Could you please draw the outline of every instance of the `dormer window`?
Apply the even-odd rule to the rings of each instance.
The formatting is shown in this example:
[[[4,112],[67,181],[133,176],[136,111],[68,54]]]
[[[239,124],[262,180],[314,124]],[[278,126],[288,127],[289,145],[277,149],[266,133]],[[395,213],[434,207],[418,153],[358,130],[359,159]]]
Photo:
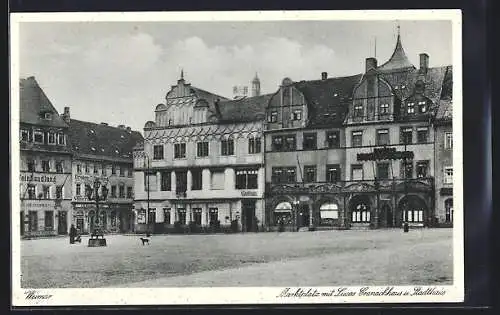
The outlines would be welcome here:
[[[363,115],[363,105],[359,104],[357,104],[354,106],[354,110],[353,115],[355,117],[362,117]]]
[[[380,104],[379,111],[380,115],[384,115],[389,114],[389,104],[385,103],[384,104]]]
[[[268,117],[268,122],[271,123],[276,123],[277,121],[278,113],[276,112],[271,112],[269,116]]]
[[[21,129],[21,140],[25,142],[28,142],[29,140],[29,131],[25,129]]]
[[[407,105],[407,113],[409,114],[413,114],[415,113],[415,109],[414,107],[415,103],[413,102],[408,102]]]
[[[48,143],[51,144],[55,144],[56,142],[56,137],[54,133],[50,132],[49,134],[48,132]]]
[[[43,143],[44,141],[44,136],[43,132],[39,131],[35,131],[34,134],[34,142],[37,143]]]
[[[301,120],[302,116],[302,111],[300,110],[295,110],[292,112],[291,119],[291,120],[295,121],[297,120]]]
[[[65,143],[65,137],[63,133],[59,133],[58,136],[58,144],[60,145],[64,145]]]
[[[418,104],[419,112],[422,113],[426,113],[427,111],[427,102],[425,101],[419,101]]]
[[[44,119],[49,120],[53,119],[52,118],[52,113],[44,113]]]

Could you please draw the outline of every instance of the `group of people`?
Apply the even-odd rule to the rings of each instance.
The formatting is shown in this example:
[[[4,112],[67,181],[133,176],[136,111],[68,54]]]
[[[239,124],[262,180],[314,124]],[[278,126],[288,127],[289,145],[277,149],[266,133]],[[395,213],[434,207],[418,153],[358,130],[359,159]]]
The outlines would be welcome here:
[[[70,228],[69,237],[70,235],[70,244],[75,244],[73,243],[77,242],[81,243],[81,237],[78,232],[78,231],[73,224],[72,224]]]

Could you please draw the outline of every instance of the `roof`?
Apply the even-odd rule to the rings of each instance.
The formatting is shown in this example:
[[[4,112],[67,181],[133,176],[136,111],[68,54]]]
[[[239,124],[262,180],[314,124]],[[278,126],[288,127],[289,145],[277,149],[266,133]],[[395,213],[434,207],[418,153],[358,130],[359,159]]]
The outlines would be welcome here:
[[[71,146],[72,150],[75,155],[79,155],[92,156],[96,158],[119,159],[126,159],[131,161],[133,148],[138,142],[143,141],[143,137],[139,132],[95,123],[71,119],[69,124],[70,126],[69,130]]]
[[[451,121],[452,119],[453,108],[452,107],[452,100],[440,100],[439,105],[436,112],[436,120],[441,121]]]
[[[264,95],[250,97],[246,97],[234,100],[225,100],[218,102],[219,123],[227,121],[234,122],[245,122],[265,119],[265,114],[267,105],[273,94],[266,94]]]
[[[191,89],[195,92],[199,99],[203,99],[207,101],[209,104],[213,104],[214,103],[218,100],[228,100],[227,98],[213,93],[207,91],[196,87],[191,86]]]
[[[402,46],[401,41],[400,35],[398,33],[397,39],[396,46],[391,57],[390,56],[389,60],[377,68],[377,70],[382,71],[409,68],[415,68],[413,64],[409,60]]]
[[[352,98],[352,94],[355,86],[361,81],[362,74],[357,75],[331,78],[323,80],[303,81],[294,83],[295,87],[302,92],[308,104],[308,117],[309,121],[308,125],[317,127],[334,124],[341,124],[348,109],[348,105]]]
[[[57,111],[36,80],[35,77],[32,76],[25,79],[20,79],[20,122],[28,124],[56,127],[67,128],[68,126],[60,116]],[[50,120],[42,118],[44,113],[51,113],[52,115]]]

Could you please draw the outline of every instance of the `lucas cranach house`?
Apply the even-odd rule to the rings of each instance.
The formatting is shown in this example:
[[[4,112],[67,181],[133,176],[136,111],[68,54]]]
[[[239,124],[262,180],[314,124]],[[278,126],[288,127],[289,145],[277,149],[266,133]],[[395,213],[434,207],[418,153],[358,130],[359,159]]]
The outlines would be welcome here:
[[[278,90],[271,98],[267,106],[265,135],[266,221],[273,227],[282,222],[291,229],[330,228],[361,228],[398,227],[404,222],[417,226],[427,226],[452,223],[453,206],[451,192],[453,168],[451,158],[452,137],[451,130],[452,66],[429,67],[429,56],[424,53],[419,55],[419,65],[413,65],[407,57],[398,33],[394,52],[388,60],[379,66],[376,58],[366,58],[364,73],[352,76],[328,78],[327,73],[322,73],[320,80],[294,82],[286,77]]]

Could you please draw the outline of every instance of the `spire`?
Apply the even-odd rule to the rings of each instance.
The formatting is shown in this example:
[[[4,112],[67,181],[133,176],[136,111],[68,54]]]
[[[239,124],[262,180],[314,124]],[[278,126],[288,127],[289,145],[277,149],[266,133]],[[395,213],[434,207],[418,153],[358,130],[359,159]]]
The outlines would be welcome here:
[[[184,80],[184,75],[183,68],[181,68],[181,72],[180,77],[181,80]]]
[[[257,71],[254,78],[252,81],[252,96],[260,96],[260,79],[258,78]]]
[[[409,68],[414,68],[413,64],[409,60],[403,48],[401,41],[400,27],[398,23],[397,30],[397,35],[396,46],[392,55],[387,62],[380,66],[377,70],[391,70]]]
[[[255,76],[252,82],[260,82],[260,78],[259,80],[258,75],[256,71]]]

